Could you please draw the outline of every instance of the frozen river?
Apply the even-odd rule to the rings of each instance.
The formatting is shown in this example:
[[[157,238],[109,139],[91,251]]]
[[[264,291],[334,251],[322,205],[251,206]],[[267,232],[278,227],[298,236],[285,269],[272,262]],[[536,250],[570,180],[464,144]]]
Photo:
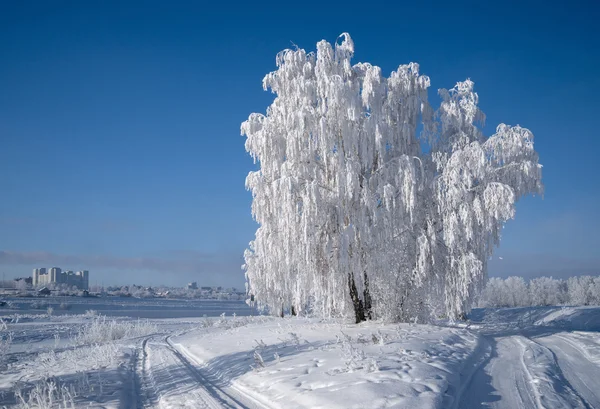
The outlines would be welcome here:
[[[244,301],[220,300],[178,299],[118,297],[67,297],[38,297],[34,298],[14,297],[0,297],[1,301],[6,301],[8,305],[0,307],[0,316],[19,314],[46,314],[48,307],[53,307],[53,315],[74,314],[83,314],[88,310],[94,310],[103,315],[110,316],[123,316],[137,318],[173,318],[200,317],[204,316],[215,317],[225,313],[227,317],[235,314],[239,316],[255,315],[256,311],[246,305]]]

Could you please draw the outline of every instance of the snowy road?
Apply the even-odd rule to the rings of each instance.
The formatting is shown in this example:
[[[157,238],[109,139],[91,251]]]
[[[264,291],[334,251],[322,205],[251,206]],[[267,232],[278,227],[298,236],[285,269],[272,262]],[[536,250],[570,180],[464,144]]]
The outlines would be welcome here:
[[[530,386],[530,381],[522,358],[523,350],[522,345],[516,340],[510,337],[499,339],[495,342],[490,359],[475,373],[469,386],[464,393],[459,408],[528,408],[536,408],[535,396]]]
[[[591,361],[582,350],[582,346],[579,341],[570,334],[566,333],[562,333],[551,336],[540,338],[537,341],[549,348],[554,352],[555,356],[565,378],[576,391],[589,408],[600,408],[600,388],[598,387],[600,379],[600,366],[596,363]]]
[[[535,329],[534,325],[520,331],[513,328],[494,328],[495,321],[481,327],[482,334],[491,346],[491,351],[483,362],[476,370],[460,398],[457,407],[461,409],[492,408],[524,409],[533,408],[578,408],[587,409],[600,408],[600,337],[597,332],[579,332],[557,329]]]
[[[220,385],[218,379],[214,379],[209,372],[203,370],[201,365],[183,352],[170,340],[170,336],[154,336],[144,340],[142,344],[138,366],[139,389],[134,393],[140,395],[131,400],[137,407],[166,409],[171,408],[240,409],[258,409],[263,407],[251,398],[226,385]]]

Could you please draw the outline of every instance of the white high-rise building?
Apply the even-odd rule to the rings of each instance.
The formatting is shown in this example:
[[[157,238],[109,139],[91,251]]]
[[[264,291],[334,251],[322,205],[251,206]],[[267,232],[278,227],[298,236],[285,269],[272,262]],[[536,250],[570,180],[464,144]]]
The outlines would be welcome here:
[[[41,284],[43,284],[38,280],[40,280],[40,276],[43,276],[42,279],[45,278],[46,274],[46,268],[37,268],[33,270],[32,281],[32,285],[35,287]]]
[[[75,286],[80,289],[84,290],[88,290],[89,286],[89,271],[85,270],[75,272],[67,270],[63,272],[60,267],[51,267],[47,272],[46,268],[37,268],[33,270],[32,281],[33,286],[36,287],[47,285],[51,283],[58,284],[65,284],[68,286]]]

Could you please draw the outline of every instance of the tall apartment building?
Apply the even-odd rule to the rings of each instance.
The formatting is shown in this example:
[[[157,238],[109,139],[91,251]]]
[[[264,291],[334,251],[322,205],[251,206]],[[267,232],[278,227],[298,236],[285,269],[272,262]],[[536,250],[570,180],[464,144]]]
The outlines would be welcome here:
[[[33,270],[32,279],[33,285],[35,287],[52,283],[57,284],[65,284],[69,286],[75,286],[80,289],[84,290],[88,290],[89,286],[89,271],[85,270],[75,272],[71,271],[63,271],[57,267],[53,267],[47,270],[44,268],[37,268]]]
[[[46,268],[37,268],[33,270],[32,280],[32,284],[34,287],[40,285],[38,284],[42,284],[38,281],[40,276],[44,276],[48,273],[46,273]]]

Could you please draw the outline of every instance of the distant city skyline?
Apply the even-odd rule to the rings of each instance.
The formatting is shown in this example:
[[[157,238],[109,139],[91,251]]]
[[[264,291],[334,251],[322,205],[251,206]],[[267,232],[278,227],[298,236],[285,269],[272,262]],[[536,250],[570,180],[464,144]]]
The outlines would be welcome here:
[[[350,32],[357,50],[353,63],[368,61],[381,67],[386,76],[399,65],[415,61],[432,80],[429,96],[433,105],[438,103],[437,88],[449,88],[470,77],[487,118],[484,133],[490,136],[498,123],[517,124],[532,130],[543,167],[544,197],[525,198],[517,204],[516,218],[507,223],[501,243],[489,265],[490,276],[522,275],[528,278],[541,275],[559,277],[600,272],[600,220],[597,216],[600,188],[596,174],[597,126],[600,50],[600,2],[521,2],[508,5],[501,2],[398,2],[358,9],[307,1],[290,13],[285,7],[258,6],[252,2],[239,4],[179,2],[82,2],[1,2],[0,7],[0,141],[0,193],[0,270],[8,278],[28,275],[35,266],[67,265],[75,270],[90,269],[98,283],[182,286],[194,280],[201,285],[244,286],[243,254],[258,227],[251,217],[251,194],[245,190],[245,176],[257,167],[245,151],[239,125],[253,112],[264,112],[275,96],[262,90],[262,78],[275,68],[276,53],[297,46],[311,52],[322,38],[332,42],[343,32]]]
[[[52,267],[48,268],[42,267],[33,269],[32,276],[32,285],[35,287],[45,286],[51,284],[63,284],[67,286],[73,286],[83,290],[89,290],[89,270],[83,270],[75,272],[71,270],[63,270],[59,267]]]

